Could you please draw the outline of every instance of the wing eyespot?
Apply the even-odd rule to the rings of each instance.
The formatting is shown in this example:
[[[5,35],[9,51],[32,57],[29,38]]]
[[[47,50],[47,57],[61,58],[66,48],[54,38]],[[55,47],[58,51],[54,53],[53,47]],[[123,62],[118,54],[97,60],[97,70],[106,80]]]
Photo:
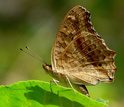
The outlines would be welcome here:
[[[91,48],[88,48],[88,51],[91,51]]]
[[[100,67],[102,67],[102,64],[100,63],[97,65]]]

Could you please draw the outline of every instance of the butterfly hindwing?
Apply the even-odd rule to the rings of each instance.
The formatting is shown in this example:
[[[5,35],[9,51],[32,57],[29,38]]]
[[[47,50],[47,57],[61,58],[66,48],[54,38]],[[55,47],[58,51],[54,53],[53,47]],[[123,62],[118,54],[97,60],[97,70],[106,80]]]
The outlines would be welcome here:
[[[114,73],[116,70],[116,68],[114,64],[114,60],[115,52],[109,49],[108,49],[103,40],[103,39],[98,38],[97,35],[89,33],[90,32],[81,32],[74,40],[70,42],[70,43],[65,49],[57,61],[57,69],[61,72],[63,72],[70,77],[70,78],[74,83],[75,81],[79,84],[84,84],[84,82],[86,82],[85,84],[92,84],[94,85],[98,83],[98,81],[109,82],[111,82],[114,78]]]

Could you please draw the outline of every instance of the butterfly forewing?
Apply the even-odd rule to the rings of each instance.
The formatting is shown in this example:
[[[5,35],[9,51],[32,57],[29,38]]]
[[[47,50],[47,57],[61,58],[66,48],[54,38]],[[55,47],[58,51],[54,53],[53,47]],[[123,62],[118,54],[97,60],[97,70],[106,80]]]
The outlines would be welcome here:
[[[93,34],[97,34],[92,25],[90,21],[90,13],[84,8],[80,6],[76,6],[70,10],[65,17],[62,23],[61,24],[57,34],[57,36],[54,43],[52,50],[51,57],[52,68],[55,70],[56,66],[56,62],[57,60],[60,56],[64,50],[73,39],[77,37],[80,32],[84,31],[89,32]],[[99,37],[98,34],[97,36]]]

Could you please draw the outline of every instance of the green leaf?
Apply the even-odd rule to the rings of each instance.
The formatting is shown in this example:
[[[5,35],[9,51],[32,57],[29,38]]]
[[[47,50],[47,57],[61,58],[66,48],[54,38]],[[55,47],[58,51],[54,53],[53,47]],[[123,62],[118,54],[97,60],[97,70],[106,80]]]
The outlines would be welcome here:
[[[69,88],[67,88],[57,85],[52,84],[45,82],[40,81],[36,81],[30,80],[32,81],[24,81],[13,84],[9,86],[0,86],[0,107],[45,107],[79,107],[90,106],[88,107],[95,106],[107,106],[107,104],[102,100],[101,102],[93,100],[86,96],[82,94],[77,91],[76,90],[76,94],[74,94],[73,90]]]

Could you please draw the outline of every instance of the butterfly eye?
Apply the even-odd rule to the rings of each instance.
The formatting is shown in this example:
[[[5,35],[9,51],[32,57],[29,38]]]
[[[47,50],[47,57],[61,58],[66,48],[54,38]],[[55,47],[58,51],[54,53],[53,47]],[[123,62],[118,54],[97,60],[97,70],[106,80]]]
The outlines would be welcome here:
[[[103,65],[100,63],[97,65],[100,67]]]

